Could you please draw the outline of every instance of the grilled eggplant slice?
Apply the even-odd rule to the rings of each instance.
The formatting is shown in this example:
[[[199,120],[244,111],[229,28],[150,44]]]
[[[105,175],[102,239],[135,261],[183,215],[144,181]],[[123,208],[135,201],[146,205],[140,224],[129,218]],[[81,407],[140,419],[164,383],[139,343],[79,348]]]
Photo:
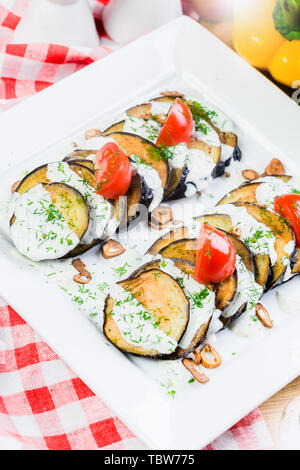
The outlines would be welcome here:
[[[178,283],[170,276],[157,268],[140,272],[137,276],[117,283],[127,291],[134,295],[135,299],[142,304],[146,311],[150,312],[155,322],[158,323],[160,329],[171,338],[178,343],[185,332],[189,319],[189,302],[182,289]],[[112,314],[116,300],[110,297],[107,297],[104,315],[104,334],[117,348],[125,352],[140,356],[145,356],[153,358],[168,359],[171,354],[163,354],[157,349],[147,349],[140,345],[129,343],[121,333]]]
[[[239,147],[238,146],[238,137],[232,132],[224,132],[215,125],[210,116],[210,113],[207,113],[203,107],[202,118],[213,128],[220,138],[220,142],[233,148],[233,160],[240,160],[242,155]],[[135,118],[149,119],[153,118],[151,111],[151,103],[146,103],[132,107],[126,112]],[[220,162],[221,153],[221,149],[218,147],[211,146],[210,153],[218,155],[217,161],[216,162],[217,166],[214,172],[214,177],[224,175],[225,167],[229,165],[231,158],[230,158],[225,162]],[[176,100],[174,96],[163,95],[150,101],[167,102],[171,104]],[[195,104],[183,98],[193,114],[199,114],[199,108],[195,109]],[[116,124],[117,128],[124,125],[123,121]]]
[[[188,168],[185,164],[182,168],[172,168],[170,171],[170,178],[168,186],[164,193],[164,201],[168,201],[175,200],[185,197],[186,187],[185,182],[187,178],[188,174]]]
[[[230,203],[241,202],[246,202],[253,203],[259,205],[256,199],[256,189],[264,182],[260,181],[259,182],[247,183],[235,189],[229,193],[220,200],[218,204],[219,205]],[[282,181],[287,182],[291,179],[291,176],[283,175],[277,175],[276,177],[281,179]]]
[[[177,240],[180,240],[184,238],[189,238],[189,232],[188,227],[181,227],[167,233],[154,242],[147,252],[150,255],[157,255],[160,251],[171,243]],[[231,219],[228,215],[222,214],[208,214],[196,218],[197,223],[203,223],[208,224],[225,232],[229,232],[232,228],[232,224]]]
[[[196,256],[198,247],[198,239],[182,239],[180,240],[174,241],[160,251],[159,253],[162,257],[167,258],[174,258],[183,260],[191,262],[195,264],[196,260]]]
[[[252,253],[248,247],[236,236],[230,233],[226,232],[227,237],[229,238],[233,245],[237,254],[239,255],[247,269],[253,274],[255,273],[254,258],[253,254]]]
[[[79,240],[83,237],[88,227],[89,221],[89,213],[88,208],[84,199],[80,192],[64,183],[50,183],[48,184],[43,184],[44,188],[50,193],[53,204],[56,208],[63,216],[67,222],[71,230],[76,233]],[[13,225],[16,216],[13,216],[10,221],[10,225]],[[19,194],[25,193],[23,192]]]
[[[198,239],[180,239],[173,242],[160,250],[159,253],[162,257],[184,261],[184,263],[188,262],[191,266],[195,266],[198,246]],[[235,296],[237,288],[237,275],[236,272],[229,278],[216,286],[216,307],[221,310],[225,309]],[[247,261],[249,264],[249,255],[246,248],[242,251],[247,253]],[[194,272],[191,271],[191,274],[194,278]],[[253,262],[252,265],[252,270],[253,269]]]
[[[216,165],[218,165],[220,161],[221,152],[220,147],[210,146],[205,142],[198,140],[193,139],[190,144],[189,148],[191,149],[195,149],[200,150],[207,154],[214,161]]]
[[[178,240],[172,243],[160,251],[160,255],[166,258],[172,258],[173,256],[189,262],[195,264],[196,260],[197,247],[198,241],[190,239],[188,240]],[[224,311],[234,299],[238,290],[238,275],[236,269],[235,272],[228,278],[222,282],[215,285],[215,304],[217,309]],[[251,254],[247,248],[240,240],[236,240],[234,236],[230,234],[226,234],[235,244],[236,250],[247,268],[254,274],[254,267]],[[245,302],[229,319],[222,316],[219,318],[223,323],[223,329],[227,327],[241,315],[245,310],[247,305]]]
[[[247,309],[247,302],[246,302],[230,317],[226,317],[222,316],[220,317],[220,321],[222,321],[223,325],[222,331],[223,330],[227,328],[233,324]]]
[[[70,228],[77,236],[81,240],[87,230],[89,223],[89,211],[84,198],[79,191],[64,183],[48,183],[50,184],[43,183],[44,188],[50,193],[53,204],[56,208],[63,216],[67,222]],[[10,221],[10,225],[13,225],[15,221],[15,215],[13,215]],[[70,252],[80,247],[80,243],[72,250],[72,246],[70,246]],[[30,189],[37,185],[32,185],[29,189]],[[19,193],[24,195],[24,191]]]
[[[194,279],[195,271],[195,264],[191,262],[180,259],[175,258],[171,258],[171,259],[174,263],[176,267],[189,276],[193,277]],[[160,268],[161,262],[158,258],[154,260],[149,262],[145,264],[139,268],[131,274],[130,279],[133,278],[137,277],[141,272],[152,269],[157,268],[161,269],[163,270],[164,269]]]
[[[151,203],[153,199],[153,190],[147,186],[145,179],[137,173],[132,178],[131,184],[129,189],[126,195],[127,197],[127,225],[133,227],[133,221],[135,226],[140,221],[140,217],[143,216],[143,207],[148,208]]]
[[[221,170],[222,162],[220,161],[221,157],[221,148],[213,145],[208,145],[205,141],[193,139],[190,144],[189,149],[197,149],[202,151],[208,155],[214,162],[216,166],[211,176],[214,178],[224,175],[225,169]],[[172,193],[166,195],[166,200],[173,200],[178,199],[184,197],[186,189],[185,182],[187,175],[187,170],[185,177],[177,178],[178,185],[176,190]],[[175,100],[175,96],[168,96],[164,95],[166,96],[159,97],[152,100],[153,101],[173,103]],[[137,115],[140,111],[135,107],[128,111],[134,116],[136,111]],[[142,105],[145,111],[145,113],[149,112],[148,108],[149,107],[144,107],[146,105]],[[175,182],[175,175],[174,177],[174,184]],[[184,169],[181,170],[184,171]]]
[[[265,254],[256,254],[254,258],[255,274],[255,282],[265,288],[271,284],[273,275],[272,273],[271,260],[269,255]]]
[[[238,139],[235,133],[229,132],[224,132],[215,125],[210,116],[210,113],[205,111],[205,108],[203,108],[203,112],[201,116],[215,131],[218,135],[221,143],[232,147],[232,158],[239,161],[241,160],[242,154],[240,149],[238,146]],[[210,153],[218,155],[217,162],[214,158],[216,165],[215,169],[213,173],[213,177],[215,178],[223,175],[226,167],[230,164],[231,157],[225,161],[221,161],[221,148],[217,147],[211,146]],[[190,109],[193,115],[199,115],[200,108],[196,108],[194,103],[187,100],[183,98],[186,103]],[[153,101],[169,102],[172,103],[176,98],[172,96],[164,96],[154,99]],[[130,111],[134,113],[135,109],[134,107]]]
[[[181,168],[172,168],[170,174],[170,180],[165,192],[164,199],[166,201],[179,199],[186,196],[185,195],[187,187],[186,187],[185,183],[188,173],[188,168],[186,164]],[[190,147],[192,149],[198,149],[206,153],[214,161],[216,165],[213,176],[216,174],[216,169],[220,161],[221,153],[221,147],[210,145],[200,140],[192,140]],[[145,103],[134,107],[127,110],[127,114],[136,118],[141,118],[145,120],[157,118],[151,114],[151,103]],[[123,130],[125,121],[120,121],[106,129],[105,133],[115,132]],[[173,103],[175,99],[174,97],[162,96],[151,101],[166,102]],[[163,122],[161,115],[159,120]]]
[[[258,205],[256,198],[256,191],[260,184],[263,184],[263,180],[258,182],[246,183],[227,194],[218,204],[219,205],[230,203],[241,203],[246,202]],[[255,258],[256,282],[262,286],[269,285],[272,281],[272,272],[270,259],[268,255],[256,255]],[[300,250],[297,250],[297,254],[294,253],[291,259],[291,272],[293,276],[300,273]],[[288,175],[275,175],[272,177],[280,179],[287,184],[292,177]]]
[[[70,154],[66,156],[63,160],[65,162],[72,163],[76,163],[86,167],[90,169],[91,170],[95,170],[94,164],[92,159],[89,159],[97,153],[95,150],[90,150],[76,149]]]
[[[202,324],[195,334],[191,342],[187,348],[181,348],[179,345],[176,351],[167,359],[178,359],[183,358],[194,351],[205,339],[211,321],[211,317],[207,322]],[[177,268],[189,276],[194,278],[195,272],[195,264],[190,262],[178,259],[173,258],[172,260]],[[161,264],[161,260],[155,260],[146,264],[134,272],[131,276],[131,278],[137,277],[142,271],[150,270],[155,268],[159,268],[163,270],[163,268],[160,268]],[[222,303],[221,297],[222,293],[220,289],[216,294],[216,303]],[[208,286],[210,289],[212,287]],[[228,296],[228,292],[226,295]]]
[[[81,239],[87,230],[89,222],[89,212],[83,196],[75,189],[63,183],[50,183],[44,187],[50,194],[54,205],[63,216],[68,223],[71,230],[75,232],[79,239]]]
[[[104,135],[115,140],[117,143],[125,152],[129,157],[132,155],[137,155],[141,160],[141,161],[155,169],[158,173],[162,182],[162,187],[166,190],[169,180],[169,167],[168,163],[164,160],[160,158],[159,150],[155,145],[143,138],[133,134],[121,132],[115,132],[108,134]]]
[[[218,135],[222,144],[227,145],[233,148],[233,157],[236,161],[241,159],[241,151],[238,145],[238,140],[237,135],[232,132],[224,132],[214,123],[210,112],[208,112],[204,106],[201,110],[201,106],[202,105],[198,106],[194,103],[196,102],[186,101],[186,103],[193,115],[199,115],[199,117],[201,113],[201,118],[205,120],[215,131]],[[224,162],[225,166],[229,165],[231,158]]]
[[[168,358],[171,359],[175,359],[173,360],[181,359],[185,358],[187,356],[197,349],[205,340],[208,332],[211,321],[211,317],[208,322],[200,326],[200,327],[195,334],[193,339],[188,348],[183,349],[185,348],[178,347],[176,351]]]
[[[269,227],[276,237],[274,247],[278,257],[276,262],[272,268],[272,280],[267,283],[267,288],[272,288],[282,283],[286,269],[286,264],[283,264],[284,260],[289,260],[292,266],[294,265],[297,255],[296,246],[293,253],[287,254],[284,247],[290,242],[295,242],[295,235],[289,223],[279,215],[268,210],[263,207],[250,203],[235,203],[236,206],[246,208],[247,212],[259,222]]]
[[[114,216],[119,224],[124,224],[127,228],[127,213],[126,212],[127,208],[126,197],[121,197],[111,202],[114,208]],[[101,240],[95,239],[91,244],[85,244],[81,243],[65,256],[64,258],[71,258],[79,256],[85,253],[97,245],[100,249],[102,245],[106,243],[106,239]],[[120,230],[118,226],[117,231]],[[126,221],[124,222],[125,217]]]
[[[166,247],[162,249],[159,253],[162,257],[167,258],[179,260],[179,259],[185,262],[187,262],[191,265],[195,266],[198,243],[198,240],[194,239],[181,239],[183,240],[178,240],[171,243]],[[216,306],[219,310],[223,310],[226,308],[236,295],[237,289],[238,280],[236,270],[234,274],[227,279],[220,283],[216,285]],[[193,276],[194,278],[194,271]]]
[[[173,230],[159,238],[149,249],[146,253],[153,255],[157,254],[164,248],[174,241],[182,239],[189,238],[189,231],[187,227],[184,226],[177,229]],[[230,232],[232,228],[232,224],[231,219],[228,215],[222,214],[208,214],[203,216],[197,217],[195,220],[199,223],[205,223],[217,228],[226,232]]]
[[[23,194],[27,190],[35,186],[40,183],[44,183],[46,184],[51,182],[47,178],[47,169],[48,165],[46,164],[34,170],[23,178],[17,189],[17,193]],[[69,165],[70,169],[76,173],[79,177],[83,179],[92,187],[96,189],[97,185],[95,177],[94,171],[87,167],[80,164],[74,162],[70,160]],[[84,253],[92,248],[97,245],[101,243],[101,240],[94,240],[92,243],[88,244],[81,243],[75,248],[66,255],[66,259],[67,258],[78,256]]]
[[[103,134],[107,134],[117,132],[123,132],[125,121],[123,120],[113,124],[106,129],[104,130]]]
[[[235,270],[233,274],[228,278],[220,283],[216,284],[215,288],[216,302],[216,308],[222,311],[228,307],[233,300],[237,292],[238,284],[238,280],[237,271]]]
[[[47,169],[48,165],[46,164],[35,169],[23,178],[16,190],[19,194],[22,194],[29,189],[30,189],[41,183],[50,183],[47,177]],[[96,180],[94,174],[90,169],[76,163],[70,163],[69,165],[71,170],[72,170],[76,173],[82,178],[86,180],[88,184],[95,188],[97,187]]]

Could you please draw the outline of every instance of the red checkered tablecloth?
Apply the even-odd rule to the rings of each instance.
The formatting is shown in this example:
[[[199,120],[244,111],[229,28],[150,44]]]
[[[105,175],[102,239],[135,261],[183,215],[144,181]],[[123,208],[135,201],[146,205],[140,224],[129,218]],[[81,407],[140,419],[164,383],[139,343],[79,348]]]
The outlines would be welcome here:
[[[96,396],[13,309],[0,299],[0,436],[8,436],[20,441],[24,449],[76,450],[83,449],[143,449],[143,445],[134,435],[103,402],[100,397]],[[12,44],[14,31],[31,0],[0,0],[0,106],[4,109],[62,79],[70,74],[110,53],[107,47],[101,46],[94,49],[76,48],[50,44]],[[263,419],[257,409],[235,426],[207,447],[208,450],[235,449],[265,449],[273,447]],[[103,34],[101,19],[102,10],[109,0],[92,1],[99,33]]]

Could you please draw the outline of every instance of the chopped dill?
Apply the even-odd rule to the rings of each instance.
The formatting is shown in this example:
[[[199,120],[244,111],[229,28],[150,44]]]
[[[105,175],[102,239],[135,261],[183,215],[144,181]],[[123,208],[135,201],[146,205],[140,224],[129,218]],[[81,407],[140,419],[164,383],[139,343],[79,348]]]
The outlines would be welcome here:
[[[189,295],[192,300],[197,307],[202,308],[203,306],[203,300],[205,300],[209,295],[209,289],[207,288],[205,288],[199,292],[195,292],[193,293],[189,292]]]

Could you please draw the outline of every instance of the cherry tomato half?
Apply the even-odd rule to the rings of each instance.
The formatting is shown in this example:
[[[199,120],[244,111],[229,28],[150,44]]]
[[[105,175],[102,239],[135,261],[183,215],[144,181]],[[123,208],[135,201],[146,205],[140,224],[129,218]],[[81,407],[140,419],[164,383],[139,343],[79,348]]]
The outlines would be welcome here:
[[[157,145],[162,146],[174,146],[178,144],[183,143],[189,145],[193,129],[193,118],[191,112],[187,106],[180,98],[177,98],[171,108],[164,124],[160,131],[157,142]]]
[[[294,194],[287,194],[280,196],[276,197],[274,201],[274,210],[289,221],[292,227],[295,234],[297,247],[300,247],[300,195]]]
[[[131,182],[131,174],[130,163],[128,157],[115,142],[109,142],[102,147],[98,152],[95,159],[96,181],[98,186],[97,193],[109,199],[116,199],[120,196],[126,194]]]
[[[206,224],[201,227],[198,244],[198,248],[196,260],[196,267],[195,278],[198,282],[207,283],[219,283],[231,276],[235,270],[236,260],[236,253],[232,243],[223,232]]]

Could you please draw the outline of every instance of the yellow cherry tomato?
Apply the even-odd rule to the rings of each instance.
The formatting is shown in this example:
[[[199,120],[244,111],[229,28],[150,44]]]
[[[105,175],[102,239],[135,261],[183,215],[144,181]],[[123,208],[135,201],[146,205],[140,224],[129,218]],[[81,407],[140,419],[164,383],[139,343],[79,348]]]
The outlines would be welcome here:
[[[262,69],[267,69],[271,61],[280,47],[288,41],[275,29],[272,15],[277,0],[240,0],[236,5],[234,14],[233,37],[233,43],[236,51],[252,65]]]
[[[288,86],[292,87],[293,83],[298,80],[300,81],[300,40],[295,40],[290,42],[286,41],[279,49],[271,61],[269,68],[271,75],[278,81]]]

